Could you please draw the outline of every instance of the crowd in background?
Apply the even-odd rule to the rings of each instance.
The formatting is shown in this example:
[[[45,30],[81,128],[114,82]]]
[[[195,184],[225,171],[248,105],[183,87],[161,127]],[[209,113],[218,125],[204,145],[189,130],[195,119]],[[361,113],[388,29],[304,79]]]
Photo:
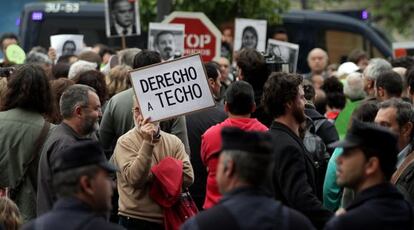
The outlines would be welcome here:
[[[321,48],[312,48],[307,57],[310,73],[270,72],[264,56],[254,49],[245,48],[234,54],[234,60],[222,57],[204,64],[210,88],[216,103],[215,107],[155,123],[143,117],[135,97],[128,71],[164,61],[158,52],[131,48],[114,50],[103,44],[96,44],[78,55],[65,55],[57,58],[54,48],[35,47],[27,53],[24,65],[15,65],[4,58],[1,68],[12,67],[0,75],[0,189],[0,223],[7,229],[45,229],[121,229],[166,229],[165,203],[170,202],[159,190],[169,179],[173,186],[189,190],[199,210],[205,210],[183,224],[183,229],[247,229],[271,229],[273,225],[285,229],[409,229],[413,222],[414,186],[414,155],[413,151],[414,121],[414,57],[405,57],[388,60],[383,58],[372,58],[362,50],[353,50],[345,63],[330,63],[327,52]],[[4,34],[0,40],[2,52],[11,44],[18,44],[18,38],[12,34]],[[231,43],[223,36],[225,47],[231,50]]]

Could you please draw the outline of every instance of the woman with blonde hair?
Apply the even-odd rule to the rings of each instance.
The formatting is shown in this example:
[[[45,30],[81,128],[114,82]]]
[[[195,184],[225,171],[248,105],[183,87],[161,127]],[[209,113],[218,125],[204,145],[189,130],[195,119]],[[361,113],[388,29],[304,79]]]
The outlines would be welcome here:
[[[0,197],[0,225],[6,230],[15,230],[19,229],[22,223],[22,219],[20,213],[20,212],[16,204],[10,199],[6,197]]]
[[[110,98],[116,94],[127,89],[131,87],[131,83],[129,77],[129,71],[133,69],[132,68],[126,65],[119,65],[110,70],[109,74],[106,77],[106,81],[108,92],[108,94],[109,98]]]

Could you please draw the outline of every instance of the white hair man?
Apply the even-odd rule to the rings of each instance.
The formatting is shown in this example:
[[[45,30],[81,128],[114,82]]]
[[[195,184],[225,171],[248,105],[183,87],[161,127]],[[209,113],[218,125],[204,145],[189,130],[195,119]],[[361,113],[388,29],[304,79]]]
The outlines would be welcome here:
[[[375,96],[375,82],[378,76],[385,71],[392,70],[392,68],[391,64],[387,61],[383,59],[379,58],[374,58],[370,60],[368,65],[365,69],[363,73],[364,81],[364,89],[368,96],[373,97]]]

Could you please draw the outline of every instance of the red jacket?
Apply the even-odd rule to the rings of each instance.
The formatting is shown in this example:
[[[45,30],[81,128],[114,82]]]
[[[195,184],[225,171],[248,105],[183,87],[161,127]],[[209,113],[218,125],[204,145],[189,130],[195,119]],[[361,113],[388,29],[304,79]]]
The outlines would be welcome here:
[[[243,130],[248,131],[261,131],[265,132],[269,129],[264,125],[254,118],[228,118],[223,122],[211,127],[202,135],[201,150],[201,158],[204,164],[207,168],[208,176],[207,175],[206,194],[205,201],[203,207],[205,210],[217,204],[222,195],[219,192],[216,180],[216,170],[218,162],[218,154],[221,149],[221,129],[224,127],[237,127]]]

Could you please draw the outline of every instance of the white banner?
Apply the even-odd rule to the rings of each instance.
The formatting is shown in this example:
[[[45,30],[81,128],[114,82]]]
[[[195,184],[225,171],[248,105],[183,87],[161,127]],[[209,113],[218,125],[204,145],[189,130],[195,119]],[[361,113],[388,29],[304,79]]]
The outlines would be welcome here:
[[[77,55],[83,50],[84,46],[83,40],[84,36],[85,35],[73,34],[61,34],[59,35],[54,35],[50,36],[50,41],[51,47],[55,49],[56,50],[57,60],[60,56],[65,55]]]
[[[206,74],[199,54],[193,55],[166,62],[145,67],[131,71],[130,75],[133,86],[139,107],[144,118],[150,117],[150,121],[157,121],[162,120],[211,107],[215,105],[213,97],[209,87]]]
[[[235,31],[234,50],[237,51],[243,48],[250,48],[255,49],[260,52],[265,52],[266,41],[267,21],[265,20],[261,20],[247,19],[237,18],[235,21]]]

